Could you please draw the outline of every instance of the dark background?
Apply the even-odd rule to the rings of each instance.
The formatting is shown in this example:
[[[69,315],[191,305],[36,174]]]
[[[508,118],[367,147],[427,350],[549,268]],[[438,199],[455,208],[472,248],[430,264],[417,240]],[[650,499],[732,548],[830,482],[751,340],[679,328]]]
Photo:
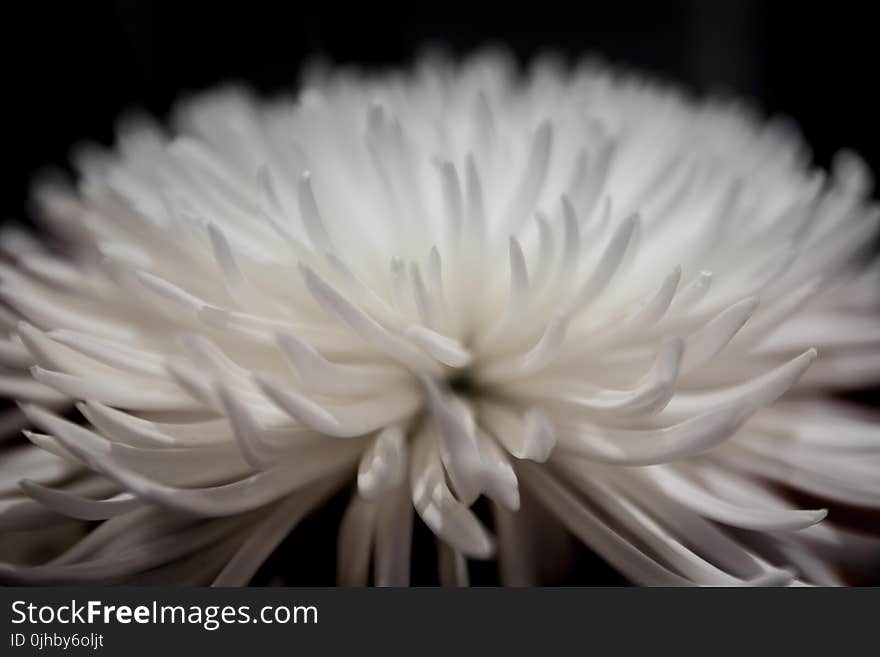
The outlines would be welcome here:
[[[839,2],[831,3],[701,0],[642,3],[626,0],[584,3],[576,14],[541,2],[465,14],[431,12],[420,2],[418,8],[349,8],[332,3],[308,3],[325,10],[317,14],[294,2],[160,3],[109,1],[49,2],[35,1],[3,4],[0,14],[0,220],[26,217],[28,180],[46,164],[64,164],[71,143],[85,137],[110,142],[114,120],[122,110],[135,106],[163,116],[181,90],[198,90],[233,77],[268,92],[295,86],[299,67],[310,54],[320,53],[335,61],[380,66],[405,64],[427,44],[441,44],[460,54],[490,43],[506,44],[524,64],[534,55],[551,48],[571,58],[594,51],[617,63],[649,71],[701,92],[725,92],[747,97],[767,114],[787,113],[799,123],[820,164],[825,165],[836,149],[846,146],[858,150],[875,170],[880,169],[880,97],[877,93],[877,24],[867,7]],[[272,573],[285,572],[290,583],[323,585],[333,582],[335,531],[346,502],[344,494],[296,530],[258,576],[256,583],[273,582]],[[414,583],[436,582],[433,539],[427,529],[416,522]],[[588,552],[578,556],[575,581],[615,585],[623,581]],[[493,582],[492,566],[471,565],[473,583]],[[877,403],[877,390],[861,394],[864,401]],[[877,526],[875,517],[853,524]]]
[[[767,112],[790,114],[800,123],[821,164],[841,145],[860,151],[875,169],[880,165],[880,139],[876,63],[877,23],[865,4],[792,2],[701,0],[666,2],[581,2],[577,13],[544,3],[530,3],[522,10],[507,2],[490,11],[457,14],[426,11],[425,3],[411,3],[409,8],[364,3],[360,9],[319,2],[166,2],[105,1],[53,2],[33,0],[24,3],[6,2],[0,10],[0,160],[2,164],[0,218],[24,214],[27,185],[35,170],[48,163],[63,163],[72,140],[88,137],[109,141],[114,118],[125,108],[138,105],[163,116],[180,90],[199,89],[230,78],[242,79],[266,91],[295,85],[299,66],[310,53],[320,52],[337,61],[382,65],[406,63],[426,42],[443,43],[459,54],[491,41],[508,44],[522,61],[550,47],[571,57],[594,50],[615,61],[654,72],[701,91],[724,90],[746,96]]]

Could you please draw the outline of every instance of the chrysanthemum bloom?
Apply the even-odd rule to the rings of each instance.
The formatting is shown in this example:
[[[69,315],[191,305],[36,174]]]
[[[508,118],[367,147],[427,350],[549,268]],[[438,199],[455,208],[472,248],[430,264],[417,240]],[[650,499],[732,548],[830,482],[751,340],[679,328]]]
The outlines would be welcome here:
[[[37,191],[49,239],[4,234],[2,392],[20,403],[3,421],[30,425],[25,446],[9,443],[0,463],[3,580],[21,582],[152,582],[245,584],[295,525],[337,491],[353,490],[338,533],[340,583],[408,584],[414,513],[438,536],[441,582],[467,582],[467,559],[498,559],[502,583],[531,583],[550,553],[547,519],[563,526],[634,584],[839,583],[839,567],[877,559],[879,541],[836,524],[824,509],[797,509],[787,491],[801,491],[829,506],[880,507],[880,441],[875,418],[829,397],[830,390],[880,380],[877,265],[864,260],[878,223],[868,171],[852,153],[839,154],[829,175],[810,166],[807,148],[787,123],[765,123],[736,103],[692,100],[676,90],[590,63],[571,71],[548,62],[521,79],[504,57],[483,56],[459,66],[427,59],[411,73],[370,76],[350,71],[313,73],[297,98],[266,102],[229,88],[183,102],[168,132],[141,118],[123,122],[115,150],[79,149],[75,188],[48,182]],[[479,519],[471,507],[485,495],[492,516]]]

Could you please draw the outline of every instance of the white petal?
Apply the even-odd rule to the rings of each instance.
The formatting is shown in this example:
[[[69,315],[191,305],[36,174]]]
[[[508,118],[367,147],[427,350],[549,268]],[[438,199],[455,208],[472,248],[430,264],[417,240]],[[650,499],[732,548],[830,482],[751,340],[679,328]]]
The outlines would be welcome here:
[[[522,418],[510,408],[487,401],[479,404],[479,422],[516,458],[543,462],[547,460],[556,443],[556,434],[552,424],[545,414],[536,409],[530,409]]]
[[[363,499],[357,495],[353,495],[341,522],[337,543],[337,586],[366,586],[369,578],[369,569],[375,520],[377,508],[374,504]]]
[[[140,506],[142,502],[132,495],[127,493],[120,493],[110,498],[103,500],[96,500],[75,495],[63,490],[59,490],[46,487],[29,480],[24,480],[19,483],[24,493],[41,504],[57,512],[70,517],[85,520],[101,520],[127,512]]]
[[[478,446],[475,424],[470,409],[459,400],[442,392],[431,379],[425,378],[422,382],[427,393],[430,410],[440,443],[439,453],[457,495],[462,502],[469,505],[483,492],[485,484],[485,472],[483,458]]]
[[[390,426],[378,433],[368,448],[364,451],[360,462],[357,481],[359,494],[366,500],[371,501],[378,499],[389,490],[396,488],[403,483],[405,475],[406,454],[407,450],[404,433],[400,426]]]
[[[560,437],[559,450],[564,450],[592,460],[620,465],[648,465],[667,462],[696,455],[729,439],[756,409],[750,406],[735,406],[708,412],[663,429],[649,430],[632,430],[594,427],[563,431]]]
[[[375,534],[374,578],[375,586],[405,586],[410,584],[410,566],[412,541],[413,508],[409,485],[403,485],[386,493],[378,503]]]
[[[785,531],[802,529],[820,522],[827,514],[827,510],[796,510],[765,508],[751,508],[738,505],[713,494],[707,490],[666,468],[653,468],[648,470],[649,475],[666,495],[705,517],[725,524],[746,529],[765,531]]]
[[[494,554],[494,542],[492,538],[473,513],[453,496],[446,484],[442,462],[434,442],[424,434],[416,439],[411,472],[411,485],[413,504],[424,522],[441,538],[467,556],[479,559],[489,559]]]

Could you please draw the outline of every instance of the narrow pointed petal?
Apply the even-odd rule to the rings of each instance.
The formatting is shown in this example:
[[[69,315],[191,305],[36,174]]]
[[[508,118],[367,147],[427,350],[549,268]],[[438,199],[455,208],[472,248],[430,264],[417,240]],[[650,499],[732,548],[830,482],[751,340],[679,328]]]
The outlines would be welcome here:
[[[445,482],[443,465],[436,447],[427,437],[422,435],[415,446],[411,472],[412,502],[421,518],[438,536],[467,556],[479,559],[486,559],[492,556],[495,548],[493,539],[472,512],[454,497]]]

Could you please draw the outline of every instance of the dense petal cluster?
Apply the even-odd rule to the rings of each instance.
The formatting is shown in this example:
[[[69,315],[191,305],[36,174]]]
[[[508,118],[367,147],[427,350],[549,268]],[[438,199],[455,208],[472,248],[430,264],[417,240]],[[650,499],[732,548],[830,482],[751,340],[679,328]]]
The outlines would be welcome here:
[[[8,440],[0,458],[0,579],[18,582],[155,582],[245,584],[295,525],[330,496],[350,486],[353,497],[339,529],[340,583],[408,584],[415,513],[437,535],[443,583],[467,583],[467,559],[497,559],[504,584],[536,583],[552,548],[551,518],[634,583],[647,585],[836,584],[841,566],[864,566],[877,557],[880,541],[835,524],[824,509],[798,509],[785,491],[799,490],[827,505],[880,507],[880,439],[876,417],[828,397],[829,390],[880,381],[878,267],[866,258],[879,223],[868,172],[855,155],[842,151],[829,174],[811,166],[809,152],[791,125],[763,120],[735,102],[691,99],[674,89],[588,61],[572,69],[544,59],[522,76],[505,57],[489,53],[458,64],[428,57],[409,72],[378,74],[312,69],[296,97],[265,102],[240,89],[219,89],[181,102],[168,131],[139,116],[123,120],[113,150],[90,146],[76,150],[76,186],[50,179],[36,191],[48,238],[8,229],[3,233],[0,393],[20,402],[1,419],[10,436],[23,427],[30,445]],[[472,505],[485,495],[492,518],[479,518]]]

